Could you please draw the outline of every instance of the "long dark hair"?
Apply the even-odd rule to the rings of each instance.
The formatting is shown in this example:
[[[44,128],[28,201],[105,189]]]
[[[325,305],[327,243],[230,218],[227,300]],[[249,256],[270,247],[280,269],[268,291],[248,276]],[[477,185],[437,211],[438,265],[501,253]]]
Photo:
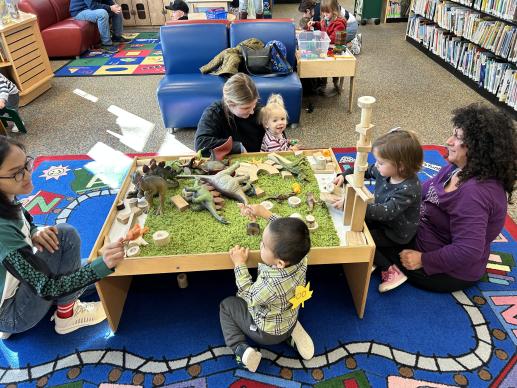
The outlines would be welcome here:
[[[508,196],[508,202],[511,203],[512,192],[514,188],[517,171],[517,145],[515,128],[512,120],[505,114],[498,110],[479,104],[473,104],[454,110],[452,121],[454,126],[463,130],[463,142],[467,149],[467,164],[458,175],[460,184],[470,178],[475,178],[480,181],[492,178],[501,182]]]
[[[16,219],[20,218],[20,211],[21,205],[13,202],[8,198],[6,194],[0,191],[0,217],[7,219]],[[23,144],[17,141],[12,139],[5,136],[0,136],[0,166],[2,166],[9,153],[11,152],[11,147],[15,146],[18,147],[25,152],[25,148]]]

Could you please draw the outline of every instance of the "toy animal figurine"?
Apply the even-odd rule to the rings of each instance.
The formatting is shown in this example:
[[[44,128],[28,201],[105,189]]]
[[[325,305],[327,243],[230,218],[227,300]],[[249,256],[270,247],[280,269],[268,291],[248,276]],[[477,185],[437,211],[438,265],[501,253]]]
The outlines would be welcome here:
[[[228,165],[228,160],[224,160],[220,161],[213,158],[209,159],[203,158],[202,155],[203,148],[193,157],[190,160],[184,167],[188,168],[191,172],[209,175],[215,174],[225,169]]]
[[[266,198],[265,200],[274,200],[278,202],[282,202],[293,196],[297,196],[295,192],[289,192],[291,193],[283,194],[279,194],[279,195]]]
[[[307,178],[301,167],[306,161],[305,157],[296,158],[298,159],[292,162],[281,156],[275,153],[271,153],[270,153],[267,158],[282,166],[284,170],[288,171],[292,174],[299,180],[308,182]]]
[[[191,203],[191,208],[196,211],[199,211],[205,209],[209,211],[215,219],[224,224],[230,223],[223,217],[217,213],[216,208],[216,204],[212,195],[210,191],[206,186],[201,184],[196,180],[193,186],[184,188],[181,195],[186,200]]]
[[[143,175],[138,171],[132,172],[132,182],[135,186],[137,193],[137,197],[141,198],[143,195],[149,204],[150,208],[154,207],[153,199],[155,195],[159,195],[159,204],[156,210],[156,215],[162,215],[163,213],[165,198],[167,191],[168,186],[166,181],[161,177],[154,175]]]
[[[164,161],[157,163],[155,159],[151,159],[149,165],[144,165],[142,169],[145,175],[155,175],[161,177],[167,181],[169,188],[175,188],[179,186],[179,182],[177,181],[176,177],[182,170],[180,164],[176,161],[172,162],[172,164],[167,166]]]
[[[308,211],[311,212],[313,211],[314,207],[319,201],[317,200],[312,192],[307,192],[306,196],[306,200],[308,207]]]
[[[179,178],[195,178],[212,186],[224,196],[236,200],[241,203],[248,204],[248,199],[245,193],[252,188],[248,176],[243,176],[233,177],[232,175],[239,166],[239,161],[224,170],[214,175],[180,175]]]

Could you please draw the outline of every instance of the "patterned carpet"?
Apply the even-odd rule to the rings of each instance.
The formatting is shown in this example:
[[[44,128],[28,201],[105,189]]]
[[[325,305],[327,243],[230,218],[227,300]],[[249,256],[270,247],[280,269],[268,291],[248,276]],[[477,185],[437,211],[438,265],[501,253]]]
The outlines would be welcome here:
[[[159,36],[159,32],[124,33],[125,38],[132,39],[131,43],[120,43],[118,52],[114,54],[105,53],[100,50],[91,50],[86,52],[78,59],[74,59],[59,69],[55,73],[55,77],[69,77],[117,75],[150,75],[163,74],[165,71]]]
[[[153,386],[209,388],[334,387],[358,388],[375,387],[404,388],[429,387],[515,387],[517,380],[517,295],[515,257],[517,250],[517,226],[508,218],[503,231],[493,243],[486,277],[474,287],[451,294],[437,294],[423,291],[406,284],[386,294],[377,292],[380,275],[372,274],[364,318],[358,319],[341,267],[337,265],[310,266],[307,275],[315,294],[300,313],[300,321],[315,341],[315,357],[309,361],[301,360],[292,348],[285,344],[262,348],[263,361],[254,375],[238,367],[224,344],[218,321],[219,301],[235,293],[233,271],[209,271],[188,274],[189,288],[179,289],[174,274],[134,277],[118,331],[113,334],[106,323],[72,333],[64,337],[56,334],[49,319],[45,319],[30,331],[0,342],[0,385],[64,387],[104,387]],[[92,171],[85,155],[38,158],[34,174],[35,190],[24,202],[39,224],[70,223],[78,228],[83,239],[82,254],[87,256],[108,212],[117,190],[104,184]],[[434,175],[445,162],[441,155],[442,147],[425,147],[425,164],[420,174],[422,181]],[[355,154],[349,149],[334,149],[337,159],[343,164],[353,163]],[[121,169],[118,182],[125,176]]]

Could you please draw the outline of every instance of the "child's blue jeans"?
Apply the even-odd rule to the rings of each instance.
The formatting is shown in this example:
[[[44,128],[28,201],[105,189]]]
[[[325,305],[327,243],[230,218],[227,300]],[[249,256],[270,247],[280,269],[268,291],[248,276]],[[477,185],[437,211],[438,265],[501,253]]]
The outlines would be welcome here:
[[[28,284],[21,282],[14,296],[5,300],[0,310],[0,331],[8,333],[18,333],[26,331],[35,326],[47,313],[54,303],[61,304],[66,304],[78,299],[83,290],[80,290],[68,295],[51,300],[46,300],[36,294]],[[59,249],[52,254],[46,250],[42,252],[37,251],[36,256],[46,263],[48,269],[53,276],[63,275],[72,273],[80,268],[81,264],[80,252],[81,244],[80,238],[75,228],[67,224],[57,224],[58,231]]]

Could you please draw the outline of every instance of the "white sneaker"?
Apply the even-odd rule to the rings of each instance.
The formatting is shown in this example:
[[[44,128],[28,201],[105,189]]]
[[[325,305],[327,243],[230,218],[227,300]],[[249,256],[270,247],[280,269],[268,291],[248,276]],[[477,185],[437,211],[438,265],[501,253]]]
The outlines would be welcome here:
[[[15,126],[17,125],[13,123],[13,126],[11,127],[11,131],[16,133],[20,131],[19,130],[17,126]]]
[[[257,370],[261,360],[262,356],[260,352],[251,347],[248,347],[245,351],[242,357],[242,362],[249,371],[254,372]]]
[[[55,331],[59,334],[66,334],[74,331],[80,328],[87,326],[98,324],[106,319],[106,315],[101,303],[102,302],[93,302],[85,303],[77,300],[74,306],[74,313],[72,317],[68,318],[59,318],[56,311],[50,320],[55,320]]]
[[[3,340],[8,339],[12,334],[13,333],[1,332],[0,333],[0,339]]]
[[[297,322],[291,334],[291,342],[290,340],[291,345],[297,350],[301,357],[307,360],[311,359],[314,355],[314,346],[313,342],[311,338],[298,321]]]

